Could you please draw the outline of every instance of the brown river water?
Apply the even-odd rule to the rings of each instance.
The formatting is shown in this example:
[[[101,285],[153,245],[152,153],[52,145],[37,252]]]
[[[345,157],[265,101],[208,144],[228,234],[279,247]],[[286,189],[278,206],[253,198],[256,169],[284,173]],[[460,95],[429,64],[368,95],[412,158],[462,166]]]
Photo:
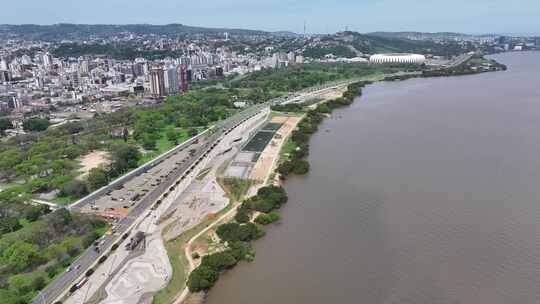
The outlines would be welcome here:
[[[242,263],[222,276],[208,296],[207,304],[262,304],[271,303],[294,304],[344,303],[389,304],[540,304],[540,52],[500,54],[493,57],[509,67],[509,71],[450,78],[416,79],[398,82],[372,84],[351,107],[338,110],[322,124],[319,132],[312,137],[309,161],[313,170],[306,176],[290,178],[285,185],[291,199],[283,209],[281,222],[268,228],[266,236],[255,243],[256,259],[251,263]]]

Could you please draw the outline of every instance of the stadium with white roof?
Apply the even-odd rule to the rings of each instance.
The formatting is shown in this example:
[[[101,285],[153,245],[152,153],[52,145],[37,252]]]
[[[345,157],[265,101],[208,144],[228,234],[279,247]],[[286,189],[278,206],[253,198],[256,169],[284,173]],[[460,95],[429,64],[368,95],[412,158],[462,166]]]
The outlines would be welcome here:
[[[423,64],[426,59],[424,55],[416,54],[395,53],[393,54],[378,54],[372,55],[369,59],[369,63],[380,64]]]

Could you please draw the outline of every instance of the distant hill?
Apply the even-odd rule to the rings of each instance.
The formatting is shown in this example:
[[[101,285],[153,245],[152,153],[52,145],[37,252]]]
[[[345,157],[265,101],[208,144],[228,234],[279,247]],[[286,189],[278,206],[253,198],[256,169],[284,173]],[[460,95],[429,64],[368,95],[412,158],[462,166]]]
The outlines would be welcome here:
[[[275,32],[271,32],[272,35],[281,37],[296,38],[303,36],[301,35],[293,32],[287,31],[277,31]]]
[[[430,54],[444,56],[448,56],[460,54],[466,51],[462,46],[455,43],[450,42],[442,44],[427,40],[414,40],[398,37],[387,37],[371,34],[361,34],[354,32],[344,32],[337,35],[344,41],[348,41],[350,45],[354,47],[358,51],[365,53],[409,53]]]
[[[369,33],[366,35],[376,36],[386,38],[409,39],[449,39],[456,38],[471,37],[472,35],[465,34],[461,33],[447,32],[437,32],[433,33],[425,32],[414,32],[375,32]]]
[[[9,37],[12,33],[27,39],[31,39],[51,41],[65,40],[90,37],[107,37],[124,33],[166,35],[172,36],[179,35],[192,35],[197,34],[220,35],[226,32],[232,35],[271,35],[271,33],[263,31],[240,29],[218,28],[210,28],[189,26],[181,24],[155,25],[145,24],[109,25],[70,24],[66,23],[61,24],[47,25],[24,24],[22,25],[0,25],[0,37]]]

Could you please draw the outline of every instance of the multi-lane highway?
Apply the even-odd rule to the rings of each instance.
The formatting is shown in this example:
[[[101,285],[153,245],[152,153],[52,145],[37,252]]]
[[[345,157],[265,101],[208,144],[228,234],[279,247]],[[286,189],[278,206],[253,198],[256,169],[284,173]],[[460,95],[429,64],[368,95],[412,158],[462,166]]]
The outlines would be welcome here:
[[[272,104],[284,103],[291,99],[308,95],[339,85],[343,85],[354,82],[350,80],[336,82],[304,90],[289,96],[275,99],[249,108],[218,124],[205,135],[206,139],[200,136],[199,141],[191,140],[169,151],[152,161],[136,169],[124,177],[86,197],[70,206],[71,210],[79,210],[90,205],[97,205],[105,200],[112,189],[121,187],[134,178],[147,173],[151,169],[168,160],[189,147],[196,150],[181,162],[173,161],[169,162],[172,168],[155,186],[150,187],[142,199],[131,207],[128,215],[115,224],[115,233],[111,235],[105,235],[100,241],[99,252],[95,250],[93,246],[87,249],[77,260],[72,263],[71,271],[62,273],[34,298],[32,304],[51,304],[82,278],[87,270],[93,266],[100,257],[108,252],[113,244],[120,241],[124,234],[129,233],[131,229],[165,193],[187,174],[205,157],[210,153],[221,140],[222,136],[228,133],[244,121],[255,115]]]
[[[149,210],[151,206],[159,200],[161,196],[174,186],[177,181],[190,172],[193,168],[198,163],[211,152],[220,141],[222,136],[249,118],[260,112],[267,104],[257,106],[253,107],[234,116],[226,120],[214,128],[212,133],[202,143],[190,146],[196,148],[195,152],[190,155],[184,162],[177,164],[163,180],[153,189],[146,194],[130,211],[128,215],[115,224],[116,233],[111,235],[105,235],[100,241],[100,246],[101,250],[98,252],[92,247],[86,250],[73,264],[72,270],[61,274],[52,282],[33,300],[32,304],[48,304],[53,302],[76,282],[102,255],[109,251],[110,247],[116,242],[118,242],[125,233],[129,233],[130,228]],[[91,203],[90,201],[85,201],[80,206]],[[94,197],[95,200],[100,197]]]

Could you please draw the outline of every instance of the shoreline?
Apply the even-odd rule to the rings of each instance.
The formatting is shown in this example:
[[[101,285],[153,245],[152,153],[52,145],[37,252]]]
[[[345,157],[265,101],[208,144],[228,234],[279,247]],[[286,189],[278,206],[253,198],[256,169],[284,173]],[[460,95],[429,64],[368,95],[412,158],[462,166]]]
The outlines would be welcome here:
[[[295,129],[289,135],[280,148],[279,156],[276,161],[277,166],[270,175],[275,174],[271,184],[278,183],[280,188],[286,182],[286,178],[289,174],[304,175],[309,171],[309,164],[306,159],[309,152],[309,143],[311,136],[318,131],[318,127],[335,109],[350,106],[357,98],[362,96],[362,90],[365,86],[381,81],[390,81],[405,80],[415,78],[447,77],[452,76],[459,76],[479,74],[495,71],[502,71],[506,70],[506,66],[493,60],[488,60],[494,62],[494,66],[487,69],[470,69],[470,66],[464,69],[462,65],[445,69],[440,69],[435,71],[447,71],[443,73],[432,73],[410,74],[387,76],[374,80],[366,80],[354,82],[346,86],[346,90],[343,92],[342,97],[332,98],[322,101],[313,109],[307,110],[302,106],[294,105],[290,108],[296,107],[297,112],[293,111],[278,110],[277,112],[302,114],[302,118]],[[180,295],[173,303],[178,304],[190,299],[191,295],[199,294],[198,299],[201,303],[205,303],[207,294],[212,286],[202,290],[202,298],[200,292],[189,291],[187,285]],[[194,237],[189,241],[192,243],[206,232],[220,223],[224,219],[239,211],[241,203],[234,206],[218,219],[212,222],[209,226]],[[296,148],[290,155],[282,155],[282,150],[289,142],[293,142]],[[187,247],[184,252],[186,258],[192,262],[191,256],[187,256],[188,252]],[[186,272],[189,276],[196,268],[191,268]],[[222,272],[234,267],[235,263],[233,266],[218,270]],[[250,243],[256,239],[251,239]]]

